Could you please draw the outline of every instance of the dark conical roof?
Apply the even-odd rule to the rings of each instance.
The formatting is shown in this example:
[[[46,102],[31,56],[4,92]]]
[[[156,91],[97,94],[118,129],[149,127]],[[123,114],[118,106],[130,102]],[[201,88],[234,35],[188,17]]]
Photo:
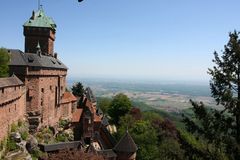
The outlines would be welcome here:
[[[131,153],[136,152],[138,148],[137,147],[134,141],[128,132],[128,130],[125,134],[115,146],[113,149],[114,151],[119,152]]]

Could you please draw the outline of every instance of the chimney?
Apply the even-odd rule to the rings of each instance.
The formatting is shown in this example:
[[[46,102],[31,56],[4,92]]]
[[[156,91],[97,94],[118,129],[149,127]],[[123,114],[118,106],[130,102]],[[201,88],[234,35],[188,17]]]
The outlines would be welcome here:
[[[58,54],[56,53],[54,53],[54,58],[56,58],[57,60]]]

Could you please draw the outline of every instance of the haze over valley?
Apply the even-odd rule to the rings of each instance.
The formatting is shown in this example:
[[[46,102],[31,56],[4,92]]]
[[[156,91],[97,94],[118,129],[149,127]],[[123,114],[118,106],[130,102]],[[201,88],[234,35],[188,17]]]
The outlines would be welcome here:
[[[138,81],[117,80],[87,79],[82,80],[84,86],[90,86],[97,97],[104,97],[111,98],[118,93],[123,93],[129,97],[132,101],[144,103],[156,109],[161,109],[168,112],[180,112],[185,109],[192,107],[189,101],[191,99],[198,102],[202,101],[206,106],[211,107],[217,107],[215,102],[211,95],[208,83],[186,82],[181,82],[177,81],[175,82],[171,81],[167,82],[167,81],[152,82]],[[75,80],[68,80],[69,86],[70,86],[76,82]]]

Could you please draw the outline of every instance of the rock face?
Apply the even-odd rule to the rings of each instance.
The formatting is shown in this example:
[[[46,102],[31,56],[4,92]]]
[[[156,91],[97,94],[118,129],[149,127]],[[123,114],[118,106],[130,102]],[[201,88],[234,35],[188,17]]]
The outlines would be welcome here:
[[[32,136],[29,136],[29,137],[26,144],[26,148],[29,153],[31,153],[36,149],[38,148],[38,142],[36,138]]]

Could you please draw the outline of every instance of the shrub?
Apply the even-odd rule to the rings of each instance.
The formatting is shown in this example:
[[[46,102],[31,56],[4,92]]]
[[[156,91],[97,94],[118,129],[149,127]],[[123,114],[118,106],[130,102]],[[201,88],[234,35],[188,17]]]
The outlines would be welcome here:
[[[56,138],[56,141],[59,142],[66,142],[67,138],[65,134],[58,134]]]
[[[18,128],[18,127],[14,122],[11,126],[11,132],[16,132]]]
[[[69,123],[68,120],[61,120],[59,121],[59,125],[61,128],[65,128]]]
[[[14,151],[19,149],[19,145],[18,147],[15,141],[10,139],[9,137],[7,140],[7,150],[10,151]]]
[[[23,123],[20,119],[18,122],[18,127],[20,127],[24,124]]]
[[[21,133],[21,138],[24,140],[26,140],[28,136],[28,132],[26,131],[25,131]]]

